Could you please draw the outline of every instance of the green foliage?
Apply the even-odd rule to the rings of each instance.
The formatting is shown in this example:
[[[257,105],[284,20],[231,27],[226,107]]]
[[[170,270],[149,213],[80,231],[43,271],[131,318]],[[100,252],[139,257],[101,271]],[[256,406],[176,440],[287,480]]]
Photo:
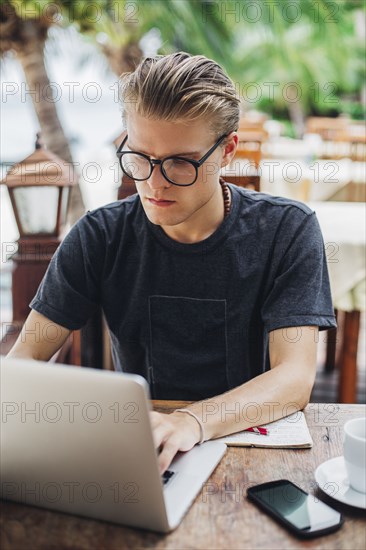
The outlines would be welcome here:
[[[366,111],[364,105],[360,101],[345,98],[340,101],[341,112],[347,114],[350,118],[358,120],[364,120],[366,117]]]
[[[279,2],[272,0],[273,12],[267,11],[268,20],[262,20],[259,26],[243,21],[241,31],[234,29],[238,45],[235,65],[238,69],[234,77],[239,82],[245,83],[254,82],[258,84],[260,96],[254,107],[273,112],[287,106],[289,102],[288,89],[291,82],[296,83],[300,103],[307,114],[316,111],[320,114],[340,112],[342,108],[340,94],[345,91],[359,92],[364,82],[364,45],[356,35],[355,28],[355,10],[362,6],[361,2],[332,2],[324,0],[304,0],[300,2]],[[284,14],[283,7],[287,5],[298,5],[298,12]]]
[[[242,98],[248,108],[259,108],[271,112],[285,112],[293,98],[289,92],[296,92],[303,112],[321,114],[341,112],[345,108],[359,116],[360,108],[356,100],[352,103],[342,100],[343,94],[358,94],[365,80],[364,45],[356,33],[356,13],[365,13],[364,0],[267,0],[263,3],[259,0],[133,0],[56,0],[51,3],[47,0],[9,0],[21,18],[50,13],[50,5],[54,6],[54,17],[50,19],[50,24],[74,25],[90,40],[100,43],[101,36],[110,49],[117,51],[137,42],[152,28],[159,29],[163,44],[159,53],[169,53],[180,49],[193,54],[203,54],[215,60],[223,66],[234,81]],[[257,100],[252,100],[257,85]]]

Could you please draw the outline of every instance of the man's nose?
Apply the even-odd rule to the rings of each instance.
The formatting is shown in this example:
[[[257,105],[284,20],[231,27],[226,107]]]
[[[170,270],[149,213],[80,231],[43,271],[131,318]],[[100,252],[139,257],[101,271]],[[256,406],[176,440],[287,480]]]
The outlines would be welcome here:
[[[155,189],[166,188],[170,187],[173,184],[171,184],[166,180],[161,171],[160,166],[161,165],[154,165],[154,167],[150,176],[147,180],[146,180],[151,189]]]

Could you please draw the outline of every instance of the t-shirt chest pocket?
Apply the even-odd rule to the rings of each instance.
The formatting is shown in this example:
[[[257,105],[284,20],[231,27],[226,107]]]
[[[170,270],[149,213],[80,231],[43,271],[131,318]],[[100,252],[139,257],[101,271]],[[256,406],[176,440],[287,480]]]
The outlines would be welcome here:
[[[226,300],[208,299],[155,295],[149,297],[150,363],[149,368],[152,397],[166,399],[190,399],[194,400],[216,395],[229,389],[227,377],[227,321]]]

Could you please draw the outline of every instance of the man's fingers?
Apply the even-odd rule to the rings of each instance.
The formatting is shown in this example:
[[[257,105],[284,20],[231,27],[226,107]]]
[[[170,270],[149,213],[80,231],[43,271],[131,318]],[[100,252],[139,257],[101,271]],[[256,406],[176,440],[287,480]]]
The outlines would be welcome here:
[[[169,434],[170,430],[167,429],[167,426],[163,425],[160,425],[153,429],[153,436],[155,447],[158,449],[161,445],[167,438]]]
[[[198,426],[196,420],[192,419],[186,415],[168,415],[161,413],[150,411],[150,417],[153,433],[154,442],[156,449],[161,450],[158,459],[161,474],[168,468],[176,453],[180,450],[186,451],[192,448],[197,441],[197,434],[193,432],[198,430]]]
[[[150,411],[150,416],[152,427],[154,443],[156,448],[159,449],[162,444],[167,440],[172,431],[170,426],[167,422],[166,415],[163,415],[154,411]]]
[[[170,439],[165,444],[162,451],[159,456],[158,460],[160,472],[162,474],[167,470],[173,459],[180,447],[175,442]]]

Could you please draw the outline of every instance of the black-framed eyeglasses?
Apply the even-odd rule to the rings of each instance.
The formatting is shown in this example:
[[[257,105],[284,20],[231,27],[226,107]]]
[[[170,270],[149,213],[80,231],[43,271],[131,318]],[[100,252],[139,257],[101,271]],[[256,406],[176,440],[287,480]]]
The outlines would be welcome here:
[[[198,169],[209,157],[221,143],[228,134],[223,134],[204,156],[199,161],[178,156],[170,156],[163,159],[152,159],[147,155],[140,152],[127,150],[123,152],[123,148],[129,136],[125,136],[116,153],[119,160],[122,171],[129,177],[136,181],[143,181],[148,179],[156,165],[160,165],[161,173],[168,182],[174,185],[183,186],[189,186],[194,184],[198,176]]]

